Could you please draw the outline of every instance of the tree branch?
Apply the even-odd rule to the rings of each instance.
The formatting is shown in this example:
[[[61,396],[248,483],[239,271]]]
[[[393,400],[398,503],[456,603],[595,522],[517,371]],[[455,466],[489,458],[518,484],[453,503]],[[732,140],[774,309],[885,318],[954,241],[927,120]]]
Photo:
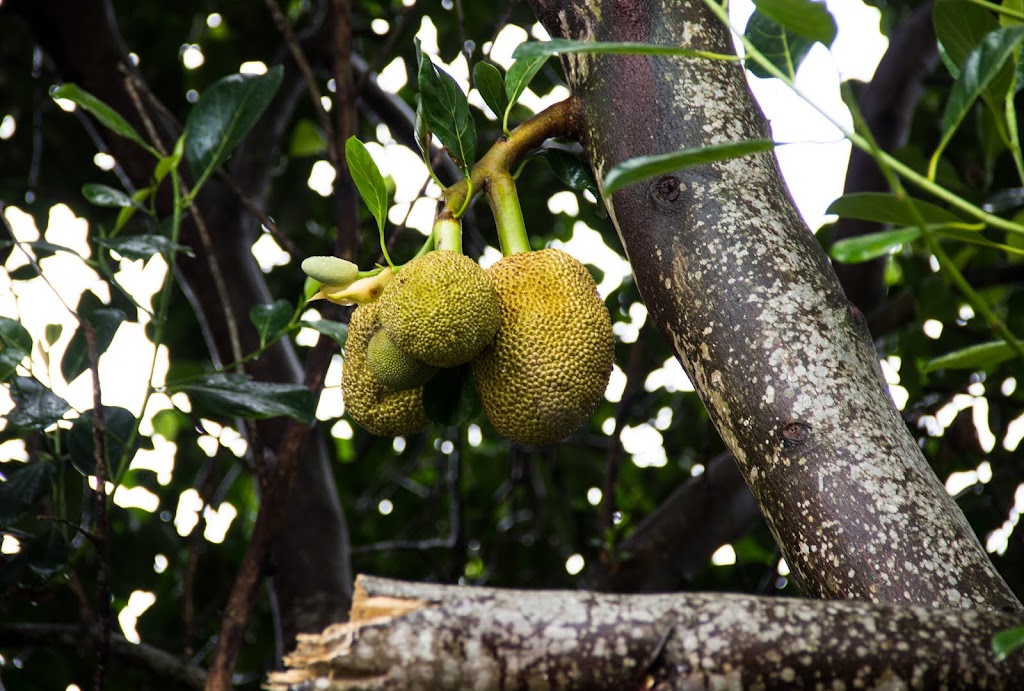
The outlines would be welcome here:
[[[1020,618],[1003,612],[897,607],[859,602],[833,602],[721,594],[690,594],[623,596],[578,592],[501,590],[411,583],[361,576],[357,580],[351,623],[329,627],[323,634],[301,637],[299,648],[285,660],[292,670],[271,674],[266,687],[272,691],[307,688],[335,691],[352,689],[647,688],[1011,688],[1014,679],[1024,678],[1024,655],[1017,655],[998,663],[989,646],[993,634],[1018,623]]]

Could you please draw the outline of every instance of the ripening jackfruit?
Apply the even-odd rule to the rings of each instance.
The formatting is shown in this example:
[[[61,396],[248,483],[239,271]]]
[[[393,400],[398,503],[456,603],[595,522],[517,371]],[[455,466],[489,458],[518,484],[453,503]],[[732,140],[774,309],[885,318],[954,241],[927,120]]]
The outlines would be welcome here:
[[[380,295],[381,319],[385,331],[395,346],[416,359],[437,367],[453,367],[470,361],[492,341],[500,320],[498,295],[488,276],[476,262],[459,252],[448,250],[435,250],[411,261],[398,272]]]
[[[393,344],[384,330],[380,329],[370,339],[367,350],[367,359],[370,369],[384,385],[396,391],[421,387],[436,373],[437,368],[412,358]]]
[[[372,434],[380,436],[395,436],[409,434],[424,430],[429,423],[422,404],[422,388],[414,388],[398,391],[391,390],[377,378],[368,365],[367,352],[372,336],[380,329],[380,306],[378,301],[358,307],[351,317],[342,370],[342,391],[346,409],[354,420]]]
[[[509,255],[487,270],[498,292],[501,305],[501,323],[493,342],[473,363],[474,378],[487,417],[502,436],[519,443],[540,445],[556,442],[577,429],[593,414],[605,391],[613,364],[613,336],[608,311],[598,294],[593,278],[582,264],[562,250],[548,249]]]

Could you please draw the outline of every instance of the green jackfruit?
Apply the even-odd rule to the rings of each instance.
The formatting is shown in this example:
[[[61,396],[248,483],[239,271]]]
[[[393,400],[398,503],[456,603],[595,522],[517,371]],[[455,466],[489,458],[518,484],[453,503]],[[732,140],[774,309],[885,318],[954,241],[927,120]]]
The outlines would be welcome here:
[[[381,319],[384,329],[394,345],[414,358],[437,367],[453,367],[470,361],[492,341],[500,320],[498,296],[488,276],[476,262],[461,253],[448,250],[435,250],[411,261],[397,273],[381,294]]]
[[[609,313],[598,294],[593,278],[581,263],[560,249],[545,250],[509,255],[487,270],[499,294],[501,322],[494,341],[473,363],[473,373],[485,413],[498,432],[516,443],[540,445],[559,441],[577,429],[592,415],[605,392],[613,364],[613,337]]]
[[[380,328],[380,306],[378,301],[358,307],[351,317],[342,370],[342,393],[346,410],[355,421],[371,433],[380,436],[395,436],[409,434],[424,430],[429,424],[422,402],[422,388],[413,388],[400,391],[394,391],[381,382],[369,367],[367,353],[371,339]]]
[[[413,358],[395,346],[382,328],[374,334],[370,340],[367,351],[367,359],[370,369],[384,385],[396,391],[421,387],[436,373],[437,368],[426,364]]]

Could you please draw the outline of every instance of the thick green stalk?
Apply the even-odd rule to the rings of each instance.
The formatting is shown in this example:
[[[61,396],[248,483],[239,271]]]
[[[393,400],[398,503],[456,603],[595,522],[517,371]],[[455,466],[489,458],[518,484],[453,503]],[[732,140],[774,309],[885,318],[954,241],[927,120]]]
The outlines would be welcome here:
[[[496,223],[502,254],[506,256],[522,252],[529,252],[531,248],[527,234],[515,183],[511,175],[507,173],[493,173],[486,183],[486,196]]]

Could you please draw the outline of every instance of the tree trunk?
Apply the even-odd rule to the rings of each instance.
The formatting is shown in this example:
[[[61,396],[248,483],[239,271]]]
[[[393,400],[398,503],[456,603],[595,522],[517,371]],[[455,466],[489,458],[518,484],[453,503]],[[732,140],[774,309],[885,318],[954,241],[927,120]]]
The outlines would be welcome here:
[[[1024,654],[999,663],[989,649],[992,634],[1019,621],[1015,615],[987,610],[936,609],[857,602],[833,602],[718,594],[612,595],[562,591],[527,592],[400,582],[362,576],[357,580],[351,622],[330,627],[321,635],[301,636],[298,649],[286,659],[292,670],[271,674],[266,689],[314,689],[325,691],[365,689],[607,689],[884,688],[1009,689],[1024,676]]]
[[[684,366],[738,464],[793,572],[808,596],[947,607],[1024,609],[994,568],[963,515],[929,467],[888,394],[862,314],[845,297],[824,253],[796,210],[771,153],[694,167],[632,185],[605,199],[632,264],[636,281],[650,314]],[[637,56],[579,55],[564,60],[571,88],[582,101],[586,120],[586,147],[598,178],[624,159],[719,143],[771,137],[765,119],[751,96],[740,66],[732,62]],[[700,0],[530,0],[539,18],[552,36],[602,41],[639,41],[731,54],[730,34]]]

